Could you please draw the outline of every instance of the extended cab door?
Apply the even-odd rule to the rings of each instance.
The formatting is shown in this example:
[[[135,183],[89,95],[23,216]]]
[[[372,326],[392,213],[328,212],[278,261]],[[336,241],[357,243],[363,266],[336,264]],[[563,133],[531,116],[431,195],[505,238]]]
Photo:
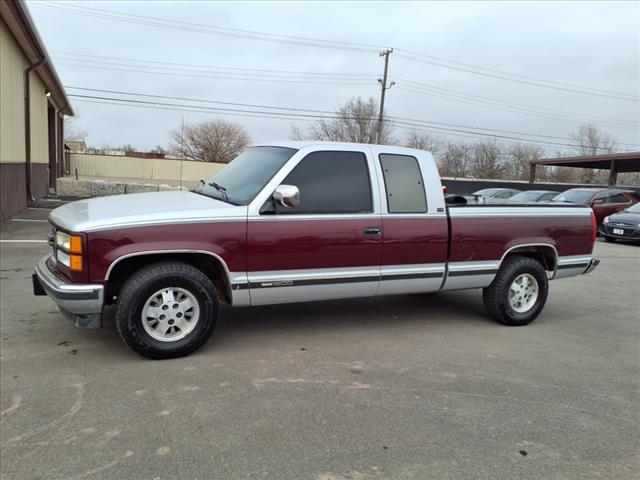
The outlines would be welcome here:
[[[441,182],[432,156],[426,152],[418,152],[414,150],[388,149],[377,147],[373,150],[376,157],[376,165],[383,191],[382,209],[383,213],[383,246],[380,289],[379,294],[409,293],[437,291],[443,283],[447,258],[448,236],[448,228]]]
[[[352,149],[340,147],[340,151],[304,149],[297,153],[251,205],[249,210],[247,240],[247,266],[251,301],[252,305],[375,295],[379,284],[382,247],[382,229],[377,180],[368,149]],[[297,186],[300,193],[300,205],[292,208],[273,206],[270,198],[276,187],[281,184]]]

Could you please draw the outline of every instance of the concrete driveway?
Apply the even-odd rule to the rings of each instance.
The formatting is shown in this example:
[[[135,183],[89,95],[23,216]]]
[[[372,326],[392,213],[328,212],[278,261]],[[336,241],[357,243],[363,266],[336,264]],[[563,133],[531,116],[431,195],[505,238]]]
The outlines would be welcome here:
[[[511,328],[494,324],[483,312],[480,290],[231,310],[225,311],[214,337],[197,354],[177,360],[149,362],[126,348],[112,326],[100,331],[80,331],[66,323],[48,298],[32,296],[30,278],[34,264],[47,250],[47,244],[20,241],[46,239],[47,222],[9,221],[2,225],[2,237],[1,252],[0,391],[1,429],[0,473],[3,479],[310,479],[314,480],[421,479],[539,479],[638,478],[640,434],[640,247],[598,242],[595,250],[603,262],[592,275],[553,282],[545,313],[529,327]],[[47,210],[26,210],[15,217],[27,220],[44,220]]]

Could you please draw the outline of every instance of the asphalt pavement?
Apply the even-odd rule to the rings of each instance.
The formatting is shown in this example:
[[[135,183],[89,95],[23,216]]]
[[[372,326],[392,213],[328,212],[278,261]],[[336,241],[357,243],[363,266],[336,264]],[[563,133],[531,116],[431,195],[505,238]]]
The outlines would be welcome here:
[[[50,299],[32,296],[31,275],[34,264],[47,252],[46,238],[49,203],[42,209],[24,210],[2,225],[0,301],[0,476],[4,479],[265,479],[358,480],[381,479],[633,479],[640,475],[640,246],[597,242],[595,252],[603,261],[593,274],[552,282],[547,307],[532,325],[515,328],[498,325],[485,316],[479,290],[225,310],[213,338],[197,354],[176,360],[149,361],[126,348],[112,325],[98,331],[78,330],[64,320]]]

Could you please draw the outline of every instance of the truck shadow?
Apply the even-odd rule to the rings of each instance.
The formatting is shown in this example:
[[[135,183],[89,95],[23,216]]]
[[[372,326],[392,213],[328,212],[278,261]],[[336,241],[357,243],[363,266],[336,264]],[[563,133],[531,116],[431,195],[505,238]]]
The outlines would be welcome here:
[[[320,331],[341,331],[362,330],[363,334],[374,329],[403,329],[411,325],[430,326],[462,324],[494,323],[483,310],[481,290],[473,290],[432,294],[397,295],[384,297],[297,303],[252,307],[233,308],[223,307],[216,331],[212,339],[204,348],[218,348],[224,344],[241,342],[264,335],[294,334],[300,336]]]
[[[211,339],[200,349],[199,353],[208,353],[249,344],[256,345],[271,337],[290,336],[301,339],[325,332],[351,334],[360,332],[364,339],[368,333],[374,334],[386,330],[389,334],[411,332],[413,328],[434,328],[484,324],[491,325],[496,323],[484,312],[481,289],[427,294],[396,295],[373,298],[362,298],[235,308],[222,306],[216,329]],[[104,329],[99,334],[102,342],[106,341],[105,336],[112,337],[113,346],[121,344],[113,319],[113,307],[105,310]],[[110,331],[110,335],[103,331]]]

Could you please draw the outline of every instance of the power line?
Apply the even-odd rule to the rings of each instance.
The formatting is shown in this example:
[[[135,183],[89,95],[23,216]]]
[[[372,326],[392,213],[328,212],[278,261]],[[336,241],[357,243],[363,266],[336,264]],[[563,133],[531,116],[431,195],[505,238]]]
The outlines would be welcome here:
[[[579,119],[590,118],[612,123],[631,124],[638,124],[638,122],[589,114],[585,114],[554,109],[543,107],[524,104],[496,98],[483,96],[435,86],[427,84],[415,82],[404,78],[394,77],[402,84],[419,91],[418,93],[428,92],[431,93],[436,92],[442,95],[456,96],[465,99],[469,99],[478,102],[485,102],[488,104],[505,105],[513,108],[538,111],[560,115],[575,117]]]
[[[232,36],[249,39],[282,43],[289,43],[312,47],[369,52],[374,52],[382,47],[377,45],[312,38],[222,27],[126,13],[109,10],[85,7],[72,6],[68,4],[49,4],[43,2],[32,5],[35,7],[61,11],[68,13],[124,22],[192,32],[225,36]],[[443,59],[418,52],[400,49],[398,57],[415,62],[427,64],[497,79],[546,88],[587,95],[606,97],[621,100],[639,102],[640,97],[628,93],[611,91],[578,85],[505,72]]]
[[[400,52],[405,52],[405,54],[399,53],[397,58],[402,58],[408,60],[442,67],[492,78],[541,87],[550,88],[559,90],[593,95],[631,101],[640,101],[639,97],[632,94],[588,87],[574,84],[544,79],[506,72],[448,60],[433,56],[401,49],[396,49]],[[446,61],[449,65],[441,63]]]
[[[65,89],[78,90],[123,95],[142,97],[167,99],[174,100],[195,102],[248,107],[255,108],[274,109],[316,113],[324,113],[334,115],[335,112],[327,110],[320,110],[296,108],[291,107],[269,106],[265,105],[241,103],[224,101],[218,101],[212,100],[170,96],[151,94],[146,94],[135,92],[90,88],[71,86],[65,86]]]
[[[290,78],[296,77],[295,83],[314,84],[326,84],[365,85],[364,80],[373,76],[365,74],[332,74],[316,72],[300,72],[260,69],[247,69],[239,67],[228,67],[160,62],[95,55],[87,55],[96,58],[120,60],[139,63],[135,65],[98,60],[85,60],[90,63],[97,63],[108,66],[100,66],[58,62],[63,65],[138,73],[203,78],[212,78],[247,81],[252,79],[231,75],[256,75],[256,80],[273,83],[291,83]],[[587,119],[595,122],[629,128],[636,128],[636,123],[629,121],[543,108],[489,97],[485,97],[417,82],[393,76],[404,85],[397,87],[402,90],[418,94],[431,96],[516,113],[542,118],[576,121]],[[314,75],[336,75],[335,79],[330,77],[313,80],[302,76],[308,73]],[[231,70],[243,70],[240,72],[231,71],[227,74],[206,70],[210,68],[227,68]],[[278,72],[277,75],[272,75],[266,78],[261,72]],[[169,72],[159,70],[170,64]],[[199,68],[201,70],[186,70],[186,66]],[[139,65],[146,62],[154,64],[153,66]],[[115,66],[123,66],[126,68],[112,68]],[[150,72],[145,68],[154,68]],[[138,67],[146,69],[132,68],[125,67]],[[174,66],[182,66],[173,70]],[[349,75],[341,79],[341,75]],[[84,62],[83,59],[74,60]]]
[[[338,118],[335,111],[276,106],[256,104],[252,104],[185,97],[172,96],[115,90],[90,88],[65,85],[66,89],[128,96],[182,101],[254,108],[290,111],[317,114],[321,114],[328,118]],[[397,116],[387,116],[384,118],[394,121],[402,121],[425,124],[430,124],[458,128],[480,130],[499,133],[546,138],[557,140],[566,140],[564,137],[526,132],[522,132],[489,128],[442,122],[436,122],[412,118]],[[640,147],[640,145],[626,144],[620,144],[635,147]]]
[[[168,76],[173,76],[195,78],[213,78],[226,80],[249,81],[257,81],[271,83],[288,83],[318,85],[368,85],[371,83],[358,80],[325,79],[312,80],[296,79],[267,78],[253,77],[241,77],[221,74],[201,73],[191,74],[184,71],[167,72],[143,70],[132,68],[117,68],[106,66],[77,64],[66,62],[57,62],[58,65],[63,65],[84,68],[135,73],[139,73]]]
[[[375,78],[376,74],[354,73],[336,73],[332,72],[300,71],[265,69],[260,69],[228,66],[179,63],[142,59],[119,57],[70,52],[53,51],[54,56],[73,57],[65,60],[82,61],[86,61],[92,63],[101,63],[108,64],[114,61],[119,62],[134,62],[134,65],[138,66],[143,63],[158,65],[157,68],[166,67],[170,68],[174,67],[181,69],[185,67],[195,67],[201,69],[218,69],[223,70],[251,72],[260,74],[265,73],[272,73],[280,75],[291,75],[302,76],[306,75],[350,78],[354,77],[367,78]],[[90,59],[93,58],[102,59],[102,61],[95,61]]]
[[[614,121],[609,121],[598,119],[592,119],[586,116],[582,117],[576,114],[575,116],[564,115],[551,112],[548,113],[544,112],[529,111],[503,105],[489,103],[481,100],[474,100],[462,97],[449,95],[435,92],[429,92],[422,90],[418,90],[398,85],[398,90],[404,91],[416,94],[456,101],[468,104],[476,105],[514,113],[526,115],[534,117],[565,121],[581,121],[588,120],[594,123],[605,124],[621,128],[628,128],[637,129],[638,127],[634,125],[618,123]]]
[[[96,18],[115,20],[123,22],[191,32],[225,36],[230,36],[255,40],[269,41],[279,43],[287,43],[322,48],[336,48],[344,50],[367,52],[375,52],[380,46],[343,42],[261,32],[208,25],[190,22],[185,22],[148,16],[131,14],[127,13],[95,8],[72,6],[68,4],[49,4],[40,2],[34,4],[33,7],[46,9]]]
[[[218,107],[209,107],[142,100],[136,100],[113,97],[108,97],[87,95],[69,94],[69,96],[82,101],[96,101],[96,103],[103,103],[112,102],[118,105],[153,107],[159,107],[159,109],[173,109],[181,111],[194,111],[202,113],[213,112],[220,114],[225,114],[243,116],[253,116],[265,118],[312,120],[323,119],[339,119],[344,117],[333,115],[324,115],[284,112],[267,112],[260,110],[233,109]],[[428,129],[468,134],[503,140],[516,140],[516,141],[568,147],[583,147],[585,146],[571,143],[546,141],[529,138],[523,138],[500,134],[479,132],[468,129],[428,125]],[[397,125],[426,128],[422,123],[393,119],[392,122]],[[346,119],[373,120],[373,118],[364,118],[348,117]],[[630,151],[625,149],[615,149],[622,151]]]

